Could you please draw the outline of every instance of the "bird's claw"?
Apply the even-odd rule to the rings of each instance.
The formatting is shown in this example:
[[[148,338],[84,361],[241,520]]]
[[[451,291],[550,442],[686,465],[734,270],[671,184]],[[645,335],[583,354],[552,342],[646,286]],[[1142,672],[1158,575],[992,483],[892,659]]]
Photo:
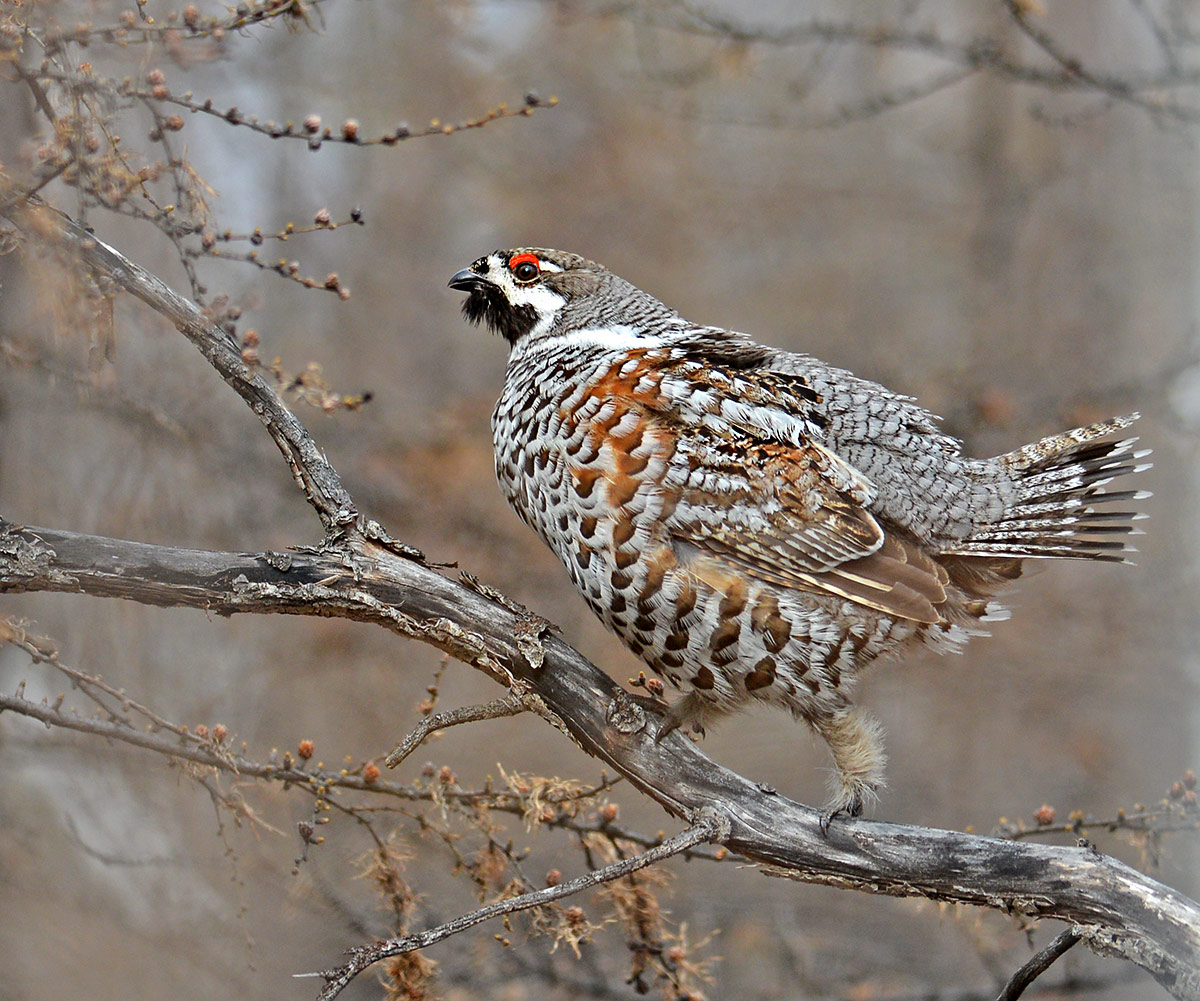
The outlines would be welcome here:
[[[828,839],[831,822],[836,818],[841,817],[848,819],[854,819],[862,815],[864,802],[860,796],[855,795],[850,801],[841,805],[830,806],[821,811],[818,822],[822,836]]]

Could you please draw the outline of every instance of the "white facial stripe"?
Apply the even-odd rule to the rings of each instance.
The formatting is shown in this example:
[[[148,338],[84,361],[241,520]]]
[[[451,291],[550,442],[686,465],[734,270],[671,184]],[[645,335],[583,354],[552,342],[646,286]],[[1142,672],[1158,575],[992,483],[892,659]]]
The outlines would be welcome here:
[[[564,269],[556,264],[539,258],[539,262],[540,270],[552,272],[562,272]]]
[[[566,301],[563,296],[543,285],[537,284],[529,286],[522,286],[512,282],[508,285],[508,298],[515,306],[526,305],[530,306],[542,317],[554,314],[564,306]]]

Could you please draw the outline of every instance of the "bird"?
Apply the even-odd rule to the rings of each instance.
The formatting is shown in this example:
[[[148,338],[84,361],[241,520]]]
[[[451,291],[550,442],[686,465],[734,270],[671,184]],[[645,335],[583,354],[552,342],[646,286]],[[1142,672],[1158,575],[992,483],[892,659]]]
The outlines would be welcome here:
[[[974,458],[914,399],[810,356],[766,346],[737,331],[697,324],[599,264],[575,253],[528,247],[491,252],[453,275],[448,287],[467,294],[461,308],[466,320],[501,335],[509,347],[504,385],[491,418],[496,476],[510,507],[550,547],[593,612],[653,671],[682,694],[664,710],[657,739],[679,727],[701,734],[714,722],[759,703],[782,707],[825,739],[834,763],[821,829],[838,816],[855,817],[879,798],[886,762],[881,725],[852,698],[856,677],[869,664],[924,648],[950,653],[1009,614],[996,597],[1020,576],[1024,561],[1056,558],[1126,563],[1141,514],[1132,506],[1150,494],[1114,481],[1150,467],[1126,430],[1140,415],[1132,413],[1046,437],[994,458]]]

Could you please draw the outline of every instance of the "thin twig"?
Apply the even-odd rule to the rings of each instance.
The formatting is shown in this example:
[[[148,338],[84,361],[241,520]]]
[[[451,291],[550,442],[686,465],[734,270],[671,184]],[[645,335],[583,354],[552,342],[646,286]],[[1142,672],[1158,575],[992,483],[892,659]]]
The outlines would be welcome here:
[[[944,72],[933,74],[926,78],[907,85],[899,86],[863,100],[856,104],[843,106],[833,113],[815,117],[799,124],[812,128],[835,128],[868,118],[879,117],[884,113],[919,102],[943,90],[951,88],[978,72],[972,67],[953,67]]]
[[[1145,97],[1130,80],[1097,73],[1088,68],[1081,59],[1065,51],[1054,36],[1036,26],[1029,20],[1026,10],[1018,0],[1003,0],[1013,21],[1022,32],[1027,37],[1058,65],[1065,84],[1074,79],[1118,101],[1124,101],[1156,115],[1166,114],[1182,121],[1194,123],[1198,116],[1196,110],[1162,102],[1157,96]]]
[[[70,160],[62,160],[54,168],[42,177],[31,189],[18,189],[0,201],[0,214],[4,213],[29,200],[39,191],[58,177],[70,166]]]
[[[691,827],[641,854],[609,865],[556,885],[495,902],[421,933],[392,939],[355,950],[351,961],[335,969],[295,975],[299,977],[321,976],[327,984],[318,996],[319,1001],[331,1001],[359,974],[374,963],[392,956],[425,948],[491,918],[537,907],[619,878],[684,851],[702,842],[719,840],[729,832],[728,822],[715,813],[706,813]]]
[[[1074,928],[1062,932],[1016,971],[997,997],[997,1001],[1016,1001],[1030,984],[1043,973],[1059,958],[1080,941],[1082,936]]]
[[[214,117],[230,125],[244,127],[274,140],[293,139],[305,141],[311,149],[316,150],[324,143],[341,143],[363,147],[376,145],[393,146],[406,140],[435,136],[448,136],[462,131],[483,128],[497,120],[532,116],[536,111],[555,107],[558,103],[557,96],[542,100],[536,93],[529,92],[519,105],[513,106],[503,103],[488,109],[481,115],[454,122],[445,122],[435,118],[428,126],[413,128],[403,125],[377,136],[367,137],[360,134],[357,123],[346,122],[336,132],[334,127],[292,123],[260,122],[256,115],[244,115],[237,107],[218,108],[211,99],[196,101],[191,94],[165,94],[121,84],[120,91],[123,96],[140,98],[148,104],[152,101],[175,105],[191,112]]]
[[[424,717],[403,740],[385,757],[385,764],[390,768],[396,767],[415,750],[435,731],[463,724],[512,716],[527,711],[527,707],[516,697],[511,694],[483,704],[471,705]]]
[[[370,779],[355,771],[302,768],[295,764],[257,761],[235,751],[232,744],[170,721],[93,676],[61,662],[50,638],[29,634],[18,621],[0,615],[0,641],[25,651],[35,663],[45,663],[66,674],[80,691],[97,705],[108,719],[81,716],[60,702],[33,701],[18,695],[0,694],[0,712],[9,711],[40,721],[47,726],[76,731],[127,744],[243,778],[254,777],[300,787],[324,797],[334,806],[331,790],[346,789],[416,802],[447,801],[486,805],[490,809],[521,816],[528,814],[528,801],[516,792],[463,788],[431,788]],[[545,826],[569,830],[579,834],[600,833],[645,846],[657,846],[662,840],[603,820],[591,822],[561,813],[542,822]],[[554,807],[595,797],[621,781],[603,775],[599,783],[564,796],[547,798],[546,803]],[[97,691],[122,701],[121,710],[139,713],[150,726],[141,728],[101,699]],[[390,806],[355,808],[355,816],[397,809]],[[687,857],[701,857],[716,861],[711,852],[690,852]]]

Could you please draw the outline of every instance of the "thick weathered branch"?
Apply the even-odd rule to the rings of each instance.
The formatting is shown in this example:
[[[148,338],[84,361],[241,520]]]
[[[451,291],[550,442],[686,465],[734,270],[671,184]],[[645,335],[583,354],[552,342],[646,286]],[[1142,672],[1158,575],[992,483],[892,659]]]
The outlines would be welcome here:
[[[540,636],[541,658],[529,657],[527,617],[472,587],[363,541],[351,557],[331,553],[245,554],[181,550],[0,523],[0,592],[50,590],[118,597],[156,605],[184,605],[222,614],[275,612],[342,617],[371,622],[432,644],[506,682],[590,754],[608,763],[673,814],[693,821],[704,811],[717,811],[731,822],[725,847],[765,866],[768,874],[898,896],[919,896],[1071,922],[1094,951],[1124,957],[1143,967],[1177,998],[1200,999],[1200,906],[1150,878],[1091,849],[1039,845],[861,820],[832,823],[828,837],[821,835],[818,812],[769,792],[712,762],[693,743],[676,733],[656,744],[649,714],[598,668],[553,633]]]

